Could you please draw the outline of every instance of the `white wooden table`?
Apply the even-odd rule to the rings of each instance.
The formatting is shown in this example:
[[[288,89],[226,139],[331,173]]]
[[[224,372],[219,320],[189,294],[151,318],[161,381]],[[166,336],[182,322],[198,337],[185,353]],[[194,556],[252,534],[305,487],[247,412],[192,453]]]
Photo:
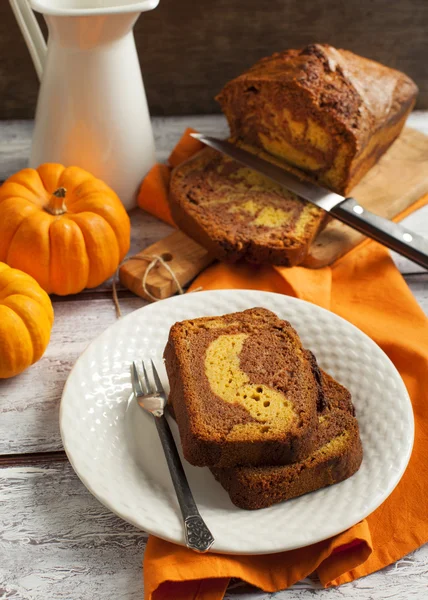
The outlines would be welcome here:
[[[58,424],[59,403],[63,386],[73,363],[88,344],[116,319],[111,296],[111,280],[96,289],[68,298],[53,298],[55,318],[51,341],[43,358],[25,373],[13,379],[0,382],[0,598],[9,600],[114,599],[143,600],[142,563],[147,535],[116,517],[92,497],[74,473],[63,452]],[[428,545],[395,564],[377,573],[335,589],[323,590],[316,581],[307,579],[288,590],[273,595],[250,589],[238,582],[231,585],[226,596],[228,600],[296,600],[309,597],[319,600],[341,598],[364,600],[399,599],[424,599],[428,597]],[[0,122],[0,181],[26,165],[32,128],[32,122]],[[208,133],[222,133],[227,128],[221,115],[178,118],[155,118],[153,122],[159,159],[164,160],[186,127],[191,126]],[[132,254],[169,233],[170,227],[137,209],[132,212]],[[408,261],[395,257],[397,264],[420,305],[428,313],[428,274]],[[428,237],[428,206],[406,220],[406,225]],[[144,305],[144,301],[125,290],[119,290],[122,312],[126,314]],[[408,124],[428,134],[428,113],[414,113]]]

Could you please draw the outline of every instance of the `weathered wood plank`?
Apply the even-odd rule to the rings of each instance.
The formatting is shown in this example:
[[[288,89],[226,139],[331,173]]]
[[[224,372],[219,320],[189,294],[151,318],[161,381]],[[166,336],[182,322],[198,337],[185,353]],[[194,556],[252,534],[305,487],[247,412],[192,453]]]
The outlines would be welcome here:
[[[0,467],[35,466],[61,462],[69,462],[65,451],[59,451],[46,452],[42,452],[26,454],[25,453],[0,455]]]
[[[66,598],[100,600],[108,598],[125,598],[129,600],[143,600],[142,563],[147,535],[113,515],[92,497],[77,477],[68,463],[46,463],[35,466],[21,466],[0,469],[0,521],[3,525],[0,534],[0,597],[5,599],[34,600]],[[226,594],[226,600],[302,600],[309,597],[315,600],[334,600],[347,599],[370,600],[388,598],[419,600],[425,599],[428,570],[428,544],[394,565],[367,577],[338,588],[324,590],[314,581],[307,579],[288,590],[271,595],[235,582]]]
[[[221,115],[194,115],[190,116],[162,117],[152,117],[152,124],[158,161],[165,161],[187,127],[192,127],[205,133],[213,135],[226,135],[228,130],[225,118]],[[0,181],[22,168],[26,167],[31,145],[31,137],[33,129],[33,120],[0,121]]]
[[[0,469],[1,509],[2,531],[0,535],[0,553],[2,557],[0,568],[0,597],[33,600],[45,598],[101,599],[108,598],[126,598],[143,600],[141,566],[147,535],[124,522],[102,507],[97,500],[90,495],[75,475],[67,462],[61,464]]]
[[[410,289],[420,305],[426,314],[428,314],[428,273],[425,271],[424,273],[406,276],[406,281]]]
[[[55,320],[50,343],[42,359],[22,374],[7,380],[0,380],[0,454],[23,453],[58,450],[62,449],[58,422],[59,402],[64,384],[74,362],[92,340],[117,319],[112,299],[93,299],[89,302],[75,301],[67,301],[55,303]],[[120,300],[123,315],[145,305],[145,301],[137,296]]]
[[[415,79],[420,88],[419,104],[421,108],[428,108],[428,80],[426,76],[426,25],[428,17],[428,4],[422,0],[405,0],[401,2],[389,2],[385,0],[365,0],[344,3],[339,0],[325,0],[321,3],[315,3],[311,0],[269,0],[269,11],[259,0],[219,0],[215,2],[184,0],[162,0],[156,10],[142,15],[135,28],[135,37],[151,112],[156,115],[219,112],[219,107],[213,98],[228,80],[241,72],[262,57],[287,48],[298,48],[309,43],[326,41],[340,48],[345,48],[403,70]],[[8,2],[0,2],[0,52],[2,63],[0,74],[1,118],[29,118],[34,114],[38,84],[28,52],[11,11]]]

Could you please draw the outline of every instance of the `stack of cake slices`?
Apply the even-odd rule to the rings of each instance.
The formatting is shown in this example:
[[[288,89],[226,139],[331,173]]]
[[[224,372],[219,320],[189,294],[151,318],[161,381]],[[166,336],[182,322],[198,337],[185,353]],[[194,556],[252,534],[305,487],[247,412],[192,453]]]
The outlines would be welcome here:
[[[178,425],[185,458],[193,465],[210,468],[215,477],[228,492],[233,503],[243,509],[263,508],[344,480],[357,472],[362,460],[362,449],[356,417],[348,390],[319,368],[313,354],[303,347],[298,335],[289,322],[280,319],[272,312],[262,308],[252,309],[217,317],[206,317],[176,323],[171,329],[164,355],[170,386],[169,403]]]

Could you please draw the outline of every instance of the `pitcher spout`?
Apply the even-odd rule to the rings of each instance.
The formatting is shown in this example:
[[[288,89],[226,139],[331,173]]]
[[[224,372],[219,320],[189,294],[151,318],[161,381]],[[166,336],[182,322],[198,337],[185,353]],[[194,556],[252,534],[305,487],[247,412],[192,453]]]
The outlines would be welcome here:
[[[129,13],[112,14],[114,15],[106,14],[75,17],[59,17],[52,14],[45,14],[44,17],[48,27],[49,35],[49,44],[54,43],[64,48],[71,48],[85,51],[98,48],[112,43],[121,39],[132,31],[134,25],[140,15],[140,12],[127,12]]]
[[[142,0],[138,1],[122,0],[65,0],[59,4],[58,0],[30,0],[32,10],[43,13],[49,29],[49,35],[63,46],[87,49],[112,42],[122,37],[131,31],[136,21],[141,13],[155,8],[160,0]]]
[[[32,9],[45,15],[74,17],[83,16],[134,13],[139,13],[148,11],[157,7],[159,0],[141,0],[137,1],[129,0],[65,0],[59,4],[57,0],[29,0]]]

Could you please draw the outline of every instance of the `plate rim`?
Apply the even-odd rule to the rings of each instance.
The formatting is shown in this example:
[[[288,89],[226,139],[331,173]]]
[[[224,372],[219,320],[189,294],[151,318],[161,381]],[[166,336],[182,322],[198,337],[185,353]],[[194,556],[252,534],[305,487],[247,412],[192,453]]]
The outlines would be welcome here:
[[[400,373],[383,349],[368,335],[352,323],[341,316],[325,308],[305,300],[284,294],[262,290],[238,288],[234,289],[198,290],[197,295],[234,295],[234,293],[255,294],[278,297],[289,302],[298,304],[303,303],[346,322],[351,328],[368,339],[370,343],[375,345],[382,354],[384,359],[395,371],[402,385],[402,390],[407,399],[409,410],[409,433],[412,437],[408,439],[407,455],[403,457],[402,468],[395,476],[386,492],[380,495],[375,506],[366,512],[362,511],[362,515],[358,515],[358,519],[351,517],[340,530],[332,526],[330,532],[326,535],[324,530],[322,536],[314,538],[309,544],[303,544],[287,545],[273,549],[251,550],[234,550],[216,546],[210,553],[230,555],[265,555],[297,549],[324,541],[342,533],[368,517],[391,495],[405,473],[411,457],[414,445],[415,429],[413,406],[408,392]],[[80,473],[73,456],[66,444],[67,435],[63,422],[63,415],[64,399],[70,382],[79,364],[101,338],[116,327],[120,327],[125,320],[129,320],[141,311],[151,308],[160,304],[182,302],[188,294],[183,294],[167,298],[154,303],[147,304],[131,312],[110,325],[90,342],[76,360],[68,376],[61,395],[59,416],[60,434],[65,453],[75,473],[86,488],[98,501],[115,515],[134,526],[141,531],[185,548],[184,542],[166,534],[142,525],[133,516],[116,509],[108,498],[97,492],[92,487],[90,481],[84,474]],[[256,515],[258,511],[252,511]]]

